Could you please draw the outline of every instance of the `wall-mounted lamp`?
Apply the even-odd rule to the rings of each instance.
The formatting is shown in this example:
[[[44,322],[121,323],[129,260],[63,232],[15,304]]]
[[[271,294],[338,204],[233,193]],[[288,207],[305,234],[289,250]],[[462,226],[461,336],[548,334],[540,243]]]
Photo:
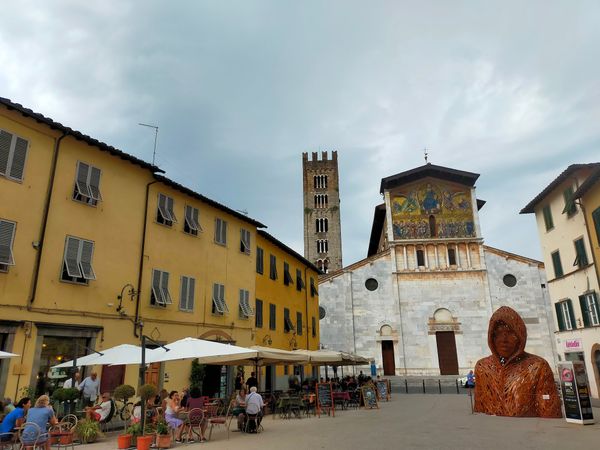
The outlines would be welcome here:
[[[119,301],[119,303],[116,309],[116,310],[120,315],[124,316],[125,314],[124,307],[123,309],[122,303],[125,292],[127,290],[126,296],[127,294],[130,298],[132,302],[134,299],[138,294],[133,285],[129,283],[128,283],[122,287],[121,293],[116,297]]]
[[[268,334],[264,336],[262,340],[263,344],[268,345],[272,345],[272,340],[270,335]]]
[[[297,346],[297,342],[295,336],[291,336],[293,337],[289,340],[290,349],[292,350],[296,350],[298,348]]]

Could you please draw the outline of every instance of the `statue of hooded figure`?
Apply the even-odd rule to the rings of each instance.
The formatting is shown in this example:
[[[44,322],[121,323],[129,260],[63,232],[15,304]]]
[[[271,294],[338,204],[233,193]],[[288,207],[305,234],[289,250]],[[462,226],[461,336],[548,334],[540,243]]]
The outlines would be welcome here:
[[[525,352],[527,333],[525,323],[516,311],[504,305],[494,313],[489,321],[488,342],[492,355],[478,361],[475,368],[475,411],[499,416],[562,418],[561,405],[552,370],[545,359]]]

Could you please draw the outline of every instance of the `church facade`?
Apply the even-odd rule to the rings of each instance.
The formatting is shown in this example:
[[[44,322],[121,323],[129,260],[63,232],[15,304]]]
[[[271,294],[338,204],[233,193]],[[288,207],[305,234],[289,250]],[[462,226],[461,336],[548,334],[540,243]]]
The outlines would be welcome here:
[[[319,283],[321,311],[321,343],[326,348],[354,352],[374,360],[382,375],[456,375],[472,369],[479,358],[489,354],[487,343],[487,329],[490,316],[500,306],[507,305],[519,312],[527,325],[528,335],[526,351],[544,357],[553,368],[555,355],[550,306],[543,263],[484,245],[478,215],[485,202],[477,199],[475,184],[478,174],[428,164],[385,178],[380,183],[385,202],[375,208],[367,258],[337,271],[321,276]]]

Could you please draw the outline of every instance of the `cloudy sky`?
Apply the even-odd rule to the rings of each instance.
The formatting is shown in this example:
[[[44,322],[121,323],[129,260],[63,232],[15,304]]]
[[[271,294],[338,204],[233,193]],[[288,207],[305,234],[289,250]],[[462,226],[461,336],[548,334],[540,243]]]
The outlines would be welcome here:
[[[487,244],[539,259],[540,251],[533,215],[519,216],[518,211],[570,163],[600,161],[600,1],[403,2],[399,1],[138,1],[22,1],[4,1],[0,35],[0,94],[145,160],[152,161],[153,131],[137,125],[140,121],[160,125],[157,163],[171,178],[267,224],[271,233],[303,254],[301,152],[339,151],[344,263],[349,264],[366,256],[374,205],[380,203],[379,179],[423,164],[423,147],[428,147],[432,163],[479,173],[478,196],[488,202],[481,212],[482,231]]]

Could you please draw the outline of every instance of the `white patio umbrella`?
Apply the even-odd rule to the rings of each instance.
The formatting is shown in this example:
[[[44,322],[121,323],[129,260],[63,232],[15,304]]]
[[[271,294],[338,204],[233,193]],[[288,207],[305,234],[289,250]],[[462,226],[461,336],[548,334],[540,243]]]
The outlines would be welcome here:
[[[122,344],[117,346],[97,351],[103,354],[93,353],[76,359],[75,364],[77,366],[104,365],[131,364],[140,364],[141,360],[141,347],[129,344]],[[55,368],[66,368],[73,367],[73,360],[71,360],[52,367]],[[148,355],[152,350],[147,350]]]
[[[19,355],[7,352],[0,351],[0,359],[16,357],[19,356]]]
[[[343,356],[341,352],[329,350],[310,350],[300,349],[298,350],[294,350],[294,353],[302,354],[309,358],[309,363],[319,365],[319,364],[336,365],[340,365],[343,361]]]
[[[234,364],[238,361],[258,357],[258,352],[247,348],[211,341],[188,337],[163,346],[168,349],[168,351],[161,347],[146,353],[146,362],[149,363],[198,358],[202,364]]]

